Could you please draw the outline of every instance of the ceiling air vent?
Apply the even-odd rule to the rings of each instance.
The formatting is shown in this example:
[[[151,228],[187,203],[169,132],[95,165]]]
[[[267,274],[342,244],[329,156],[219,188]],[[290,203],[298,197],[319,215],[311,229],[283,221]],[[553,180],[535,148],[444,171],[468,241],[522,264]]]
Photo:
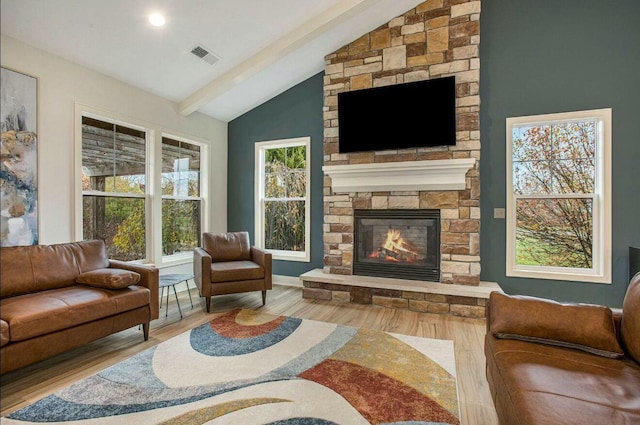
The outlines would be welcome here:
[[[210,50],[205,47],[201,45],[196,45],[191,51],[192,54],[212,65],[221,59],[217,55],[213,54]]]

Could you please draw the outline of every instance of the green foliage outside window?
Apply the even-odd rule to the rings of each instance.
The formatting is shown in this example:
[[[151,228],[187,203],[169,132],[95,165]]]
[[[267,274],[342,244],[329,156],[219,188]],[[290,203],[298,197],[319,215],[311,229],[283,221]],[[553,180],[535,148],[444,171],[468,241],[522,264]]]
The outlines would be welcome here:
[[[125,261],[145,259],[145,202],[144,198],[125,198],[84,195],[83,200],[83,232],[85,240],[98,239],[105,241],[109,258]]]
[[[163,255],[171,255],[192,250],[196,247],[200,245],[200,237],[201,233],[200,224],[200,206],[201,204],[199,200],[184,200],[162,199],[162,247]]]
[[[110,258],[126,261],[146,259],[146,163],[146,132],[94,118],[82,117],[82,153],[83,231],[84,239],[99,239],[105,241]],[[200,147],[194,144],[163,137],[162,144],[162,249],[163,255],[170,255],[191,250],[200,244],[201,229],[200,171]]]
[[[265,242],[265,248],[269,249],[301,252],[305,250],[305,209],[306,183],[306,146],[293,146],[265,150],[265,184],[264,191],[265,195],[264,208]]]

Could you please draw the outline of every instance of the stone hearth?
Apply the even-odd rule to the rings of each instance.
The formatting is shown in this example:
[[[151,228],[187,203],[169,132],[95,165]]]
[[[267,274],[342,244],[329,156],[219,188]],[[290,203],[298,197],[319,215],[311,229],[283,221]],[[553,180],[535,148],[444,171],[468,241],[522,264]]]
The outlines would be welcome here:
[[[390,308],[406,309],[419,312],[439,314],[447,314],[464,317],[482,318],[486,316],[486,302],[491,292],[496,291],[502,292],[501,288],[494,282],[481,282],[476,286],[450,284],[446,285],[439,283],[363,276],[326,274],[320,268],[308,272],[300,276],[303,286],[303,298],[358,304],[367,304]]]

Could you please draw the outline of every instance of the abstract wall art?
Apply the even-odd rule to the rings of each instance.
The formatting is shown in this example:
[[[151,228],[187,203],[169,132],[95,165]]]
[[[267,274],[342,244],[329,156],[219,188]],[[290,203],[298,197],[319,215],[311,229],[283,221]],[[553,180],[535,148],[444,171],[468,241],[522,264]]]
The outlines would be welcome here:
[[[1,68],[0,81],[1,96],[0,111],[1,143],[0,164],[0,246],[38,245],[38,157],[37,134],[37,79],[33,77],[5,68]]]

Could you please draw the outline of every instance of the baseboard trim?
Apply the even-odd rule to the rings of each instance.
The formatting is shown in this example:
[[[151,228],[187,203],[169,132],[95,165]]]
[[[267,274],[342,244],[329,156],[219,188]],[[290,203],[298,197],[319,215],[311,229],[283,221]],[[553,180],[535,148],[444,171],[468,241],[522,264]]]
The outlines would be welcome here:
[[[289,286],[298,287],[302,288],[303,286],[301,279],[297,276],[274,275],[273,274],[272,279],[273,283],[285,286]]]

